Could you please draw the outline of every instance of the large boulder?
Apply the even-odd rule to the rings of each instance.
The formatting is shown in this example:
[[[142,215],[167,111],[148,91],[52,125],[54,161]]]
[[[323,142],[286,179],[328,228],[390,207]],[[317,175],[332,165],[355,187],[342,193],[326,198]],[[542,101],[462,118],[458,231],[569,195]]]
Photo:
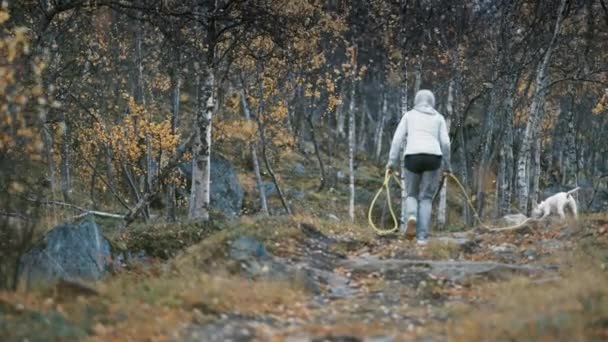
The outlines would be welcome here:
[[[19,268],[20,278],[28,288],[50,284],[62,279],[72,281],[76,280],[93,281],[102,278],[112,260],[110,243],[101,233],[99,228],[91,216],[76,224],[67,223],[54,228],[21,257]]]
[[[239,215],[243,204],[244,191],[238,180],[237,175],[232,164],[225,158],[218,154],[212,153],[211,158],[211,175],[210,204],[211,208],[225,215],[232,217]],[[192,161],[182,163],[179,168],[186,178],[189,184],[191,184],[192,178]],[[191,188],[188,185],[188,190]]]

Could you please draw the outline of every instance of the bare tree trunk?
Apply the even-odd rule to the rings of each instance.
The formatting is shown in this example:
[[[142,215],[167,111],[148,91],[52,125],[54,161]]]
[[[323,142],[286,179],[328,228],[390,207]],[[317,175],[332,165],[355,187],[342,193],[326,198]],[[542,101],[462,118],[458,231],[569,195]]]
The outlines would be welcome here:
[[[500,217],[508,213],[510,209],[513,187],[513,165],[514,159],[512,146],[514,142],[513,121],[514,114],[513,109],[513,100],[515,93],[517,78],[513,77],[509,82],[507,93],[507,98],[505,101],[505,121],[502,141],[500,149],[500,158],[498,170],[497,185],[497,216]]]
[[[453,50],[452,54],[454,74],[453,79],[453,92],[456,102],[453,104],[454,108],[454,118],[456,119],[458,143],[458,150],[461,167],[459,174],[461,183],[466,187],[469,186],[469,165],[467,155],[467,145],[466,143],[464,115],[462,96],[462,75],[460,61],[461,49],[459,45]],[[462,211],[463,220],[467,226],[471,224],[471,217],[468,205],[464,204]]]
[[[326,173],[322,158],[321,157],[320,150],[316,136],[315,130],[312,118],[312,115],[309,115],[307,119],[311,134],[311,138],[313,143],[315,154],[317,158],[319,164],[320,172],[320,182],[317,191],[322,191],[326,184]]]
[[[68,123],[64,112],[63,117],[63,130],[62,134],[61,157],[61,176],[62,180],[61,185],[64,201],[67,203],[71,202],[72,185],[71,174],[71,156],[72,136],[71,127]]]
[[[337,133],[338,137],[341,138],[345,137],[345,116],[346,118],[345,112],[346,112],[344,108],[345,108],[346,104],[345,105],[346,93],[346,86],[342,86],[340,97],[342,103],[341,104],[337,106],[336,111]]]
[[[366,141],[367,135],[366,137],[367,121],[367,110],[368,112],[367,103],[365,97],[364,91],[360,91],[359,95],[361,98],[361,105],[359,109],[360,117],[360,123],[357,147],[357,151],[361,151],[365,152],[366,148]],[[358,85],[361,87],[363,85]]]
[[[401,69],[403,77],[401,80],[400,93],[400,114],[397,119],[399,120],[407,113],[408,109],[408,52],[407,39],[408,9],[408,0],[400,0],[399,27],[399,37],[400,49],[402,54]],[[401,194],[400,231],[405,231],[406,215],[406,206],[407,192],[406,188],[404,159],[403,154],[400,157],[400,172]]]
[[[573,88],[570,84],[569,91],[571,99],[566,118],[567,123],[566,144],[566,157],[564,163],[564,176],[566,184],[575,184],[576,175],[578,167],[576,148],[576,136],[575,125],[574,108],[575,101]]]
[[[260,196],[260,200],[263,213],[267,216],[269,215],[269,211],[265,191],[262,180],[257,152],[256,144],[257,143],[253,142],[250,147],[254,169],[255,179],[256,177],[256,183]],[[245,93],[242,89],[240,92],[241,103],[246,120],[251,120],[250,110],[247,101]]]
[[[419,58],[418,57],[415,69],[415,75],[414,90],[414,94],[415,94],[420,90],[422,79],[422,66]]]
[[[380,120],[377,125],[374,141],[375,149],[375,159],[378,163],[381,157],[384,129],[385,124],[388,110],[387,89],[385,89],[383,95],[381,110],[380,116]]]
[[[210,170],[211,140],[211,121],[214,108],[214,92],[215,82],[213,70],[206,70],[205,82],[200,82],[199,88],[198,105],[198,110],[196,118],[196,135],[193,148],[192,175],[192,179],[189,218],[194,219],[200,219],[206,222],[209,218],[210,190]],[[211,68],[211,65],[206,66]]]
[[[405,177],[406,171],[404,161],[404,154],[402,153],[400,157],[400,172],[401,194],[401,203],[400,226],[400,230],[405,232],[406,217],[407,207],[406,209],[407,196],[406,181]],[[407,113],[408,109],[407,102],[408,104],[408,91],[407,78],[408,74],[407,65],[408,60],[405,56],[402,67],[403,77],[401,87],[401,112],[400,119]]]
[[[546,91],[546,86],[548,83],[548,76],[547,72],[555,43],[560,32],[566,0],[561,0],[555,25],[551,40],[541,61],[538,65],[536,72],[535,93],[532,101],[526,126],[521,142],[521,147],[518,154],[517,167],[517,178],[518,200],[519,210],[526,214],[529,214],[529,202],[530,198],[529,193],[530,179],[530,175],[528,171],[532,149],[535,129],[541,124],[543,111],[541,109],[544,103]]]
[[[439,201],[437,215],[437,224],[440,229],[445,229],[446,224],[447,196],[447,185],[448,187],[447,179],[443,179],[443,183],[441,188]],[[447,115],[446,122],[448,133],[450,129],[451,119],[453,115],[453,86],[454,80],[452,79],[449,84],[448,89],[447,101],[446,106]]]
[[[46,163],[47,169],[47,182],[48,182],[51,195],[51,200],[56,200],[55,192],[56,194],[57,185],[55,168],[54,157],[54,142],[53,138],[52,131],[50,124],[44,123],[42,131],[42,135],[44,146],[44,158]]]
[[[179,122],[180,100],[181,77],[180,64],[180,52],[176,51],[175,62],[172,74],[172,92],[171,97],[172,115],[171,126],[173,134],[176,134]],[[171,222],[175,222],[177,218],[176,188],[175,184],[169,184],[167,191],[167,199],[168,203],[167,210],[167,219]],[[159,163],[158,167],[160,172],[161,165]]]
[[[490,94],[490,103],[486,113],[483,132],[484,132],[484,139],[482,140],[481,155],[477,176],[477,193],[476,197],[477,203],[477,210],[480,217],[482,217],[485,203],[485,188],[488,178],[490,159],[493,147],[495,123],[498,104],[498,98],[501,88],[500,84],[494,84]]]
[[[537,127],[534,137],[533,155],[530,172],[532,177],[531,180],[531,190],[529,195],[530,199],[529,201],[532,207],[538,202],[540,187],[541,161],[541,128]]]
[[[209,220],[210,190],[211,156],[211,142],[212,116],[215,109],[215,97],[216,93],[215,74],[214,63],[215,65],[215,54],[216,28],[214,19],[209,19],[205,26],[206,30],[205,35],[206,58],[204,67],[205,69],[205,81],[198,84],[198,109],[196,117],[196,134],[194,140],[192,164],[192,181],[189,214],[189,219],[199,219],[205,221]],[[208,18],[212,18],[216,8],[217,0],[213,0],[208,4],[206,9]],[[200,75],[200,66],[197,61],[195,64],[195,72]],[[196,29],[203,33],[203,29],[200,26]],[[205,12],[205,7],[200,9]]]
[[[351,65],[352,70],[351,75],[351,92],[349,110],[349,131],[348,135],[349,147],[349,187],[350,191],[349,210],[349,216],[352,222],[355,220],[355,183],[354,164],[356,145],[355,128],[356,130],[355,119],[355,112],[357,67],[356,60],[357,48],[356,45],[353,49],[353,53]]]

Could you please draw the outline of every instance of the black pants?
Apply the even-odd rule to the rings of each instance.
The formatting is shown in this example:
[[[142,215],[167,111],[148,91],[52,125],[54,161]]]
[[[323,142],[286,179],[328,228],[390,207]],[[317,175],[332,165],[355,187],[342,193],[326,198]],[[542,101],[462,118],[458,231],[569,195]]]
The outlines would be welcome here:
[[[412,155],[405,155],[405,168],[409,171],[415,173],[422,173],[428,171],[435,171],[441,167],[442,156],[438,155],[426,154],[416,154]]]

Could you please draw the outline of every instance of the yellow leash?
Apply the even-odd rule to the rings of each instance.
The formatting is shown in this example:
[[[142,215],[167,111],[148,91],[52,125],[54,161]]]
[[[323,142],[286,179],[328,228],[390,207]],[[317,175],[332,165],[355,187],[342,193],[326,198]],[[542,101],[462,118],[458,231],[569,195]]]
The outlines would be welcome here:
[[[390,172],[387,169],[381,188],[378,190],[371,203],[368,212],[368,221],[371,227],[380,235],[389,235],[399,230],[399,222],[393,208],[390,193],[390,180],[394,179],[401,189],[402,187],[400,180],[395,174]],[[392,229],[381,229],[375,225],[372,219],[372,212],[377,200],[383,191],[386,191],[387,202],[394,225]],[[530,217],[518,224],[510,226],[500,227],[492,227],[483,223],[469,196],[464,187],[455,175],[451,173],[447,174],[453,179],[463,194],[469,206],[473,212],[476,220],[484,230],[497,232],[517,229],[525,226],[528,222],[535,221],[539,221],[541,220]],[[476,229],[474,228],[468,231]]]
[[[384,180],[382,185],[380,189],[378,190],[371,203],[368,212],[368,221],[371,227],[380,235],[386,235],[391,234],[395,232],[399,229],[399,221],[398,221],[393,208],[390,193],[390,180],[394,179],[401,188],[401,183],[399,178],[397,178],[395,174],[387,170],[385,174]],[[372,211],[378,198],[385,189],[387,202],[391,216],[393,220],[394,225],[392,229],[382,229],[377,227],[374,223],[372,219]]]
[[[492,227],[487,225],[482,222],[480,217],[464,187],[458,179],[451,173],[447,173],[456,183],[465,197],[469,206],[473,212],[475,217],[477,221],[483,229],[496,232],[501,231],[512,230],[520,228],[524,226],[529,222],[534,221],[539,221],[541,220],[530,217],[526,219],[520,223],[515,225],[502,227]]]

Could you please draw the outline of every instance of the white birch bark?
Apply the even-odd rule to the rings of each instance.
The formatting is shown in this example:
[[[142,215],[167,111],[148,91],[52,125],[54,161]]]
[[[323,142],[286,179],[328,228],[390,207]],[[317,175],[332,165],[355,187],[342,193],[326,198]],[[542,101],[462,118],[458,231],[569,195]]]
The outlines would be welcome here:
[[[198,99],[198,111],[196,117],[196,135],[194,140],[192,164],[192,181],[190,202],[189,215],[189,219],[200,219],[205,221],[209,219],[210,187],[210,166],[211,132],[211,121],[214,108],[214,96],[213,92],[215,84],[215,80],[212,70],[208,70],[204,82],[201,82]]]
[[[252,142],[250,147],[251,151],[255,177],[260,196],[260,201],[263,213],[267,216],[269,215],[269,211],[265,191],[263,184],[260,170],[259,161],[257,154],[257,150],[256,143]],[[241,104],[246,120],[250,120],[251,116],[250,111],[245,94],[243,90],[241,90],[240,93]]]
[[[529,168],[535,130],[541,122],[542,107],[544,103],[546,91],[546,86],[548,83],[548,76],[547,72],[555,43],[560,32],[566,0],[560,0],[560,4],[557,18],[551,40],[548,45],[543,57],[536,70],[535,89],[535,93],[530,108],[526,127],[521,140],[521,147],[518,154],[517,167],[517,175],[518,205],[521,212],[529,215],[529,202],[530,198],[529,194],[530,178]]]
[[[354,162],[356,147],[356,142],[355,131],[356,127],[355,122],[355,100],[357,82],[356,79],[357,75],[356,56],[356,47],[354,47],[351,66],[352,70],[351,75],[351,89],[349,109],[349,131],[348,135],[349,155],[349,187],[350,191],[349,206],[349,216],[352,222],[355,220],[355,185]]]
[[[345,133],[345,119],[346,115],[345,114],[345,110],[346,88],[347,87],[343,86],[340,94],[340,98],[342,102],[341,104],[337,106],[336,111],[336,116],[337,134],[339,138],[344,138],[346,134]]]

